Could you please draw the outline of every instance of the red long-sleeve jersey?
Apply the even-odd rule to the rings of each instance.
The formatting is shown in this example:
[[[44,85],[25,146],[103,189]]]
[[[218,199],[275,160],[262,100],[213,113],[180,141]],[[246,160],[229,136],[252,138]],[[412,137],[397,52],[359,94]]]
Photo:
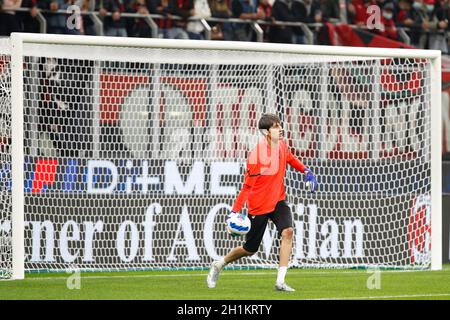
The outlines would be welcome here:
[[[260,215],[272,212],[279,201],[285,200],[284,179],[287,163],[297,170],[303,173],[306,169],[305,165],[292,154],[284,141],[280,140],[277,146],[270,146],[264,138],[252,151],[247,160],[243,186],[233,206],[232,210],[236,212],[241,211],[247,201],[249,215]]]

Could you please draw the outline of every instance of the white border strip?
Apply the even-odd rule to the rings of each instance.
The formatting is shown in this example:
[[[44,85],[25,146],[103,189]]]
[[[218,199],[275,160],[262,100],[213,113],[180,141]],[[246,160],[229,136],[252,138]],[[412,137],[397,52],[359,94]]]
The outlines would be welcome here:
[[[369,300],[373,299],[377,300],[381,299],[412,298],[419,298],[424,297],[422,298],[442,297],[449,296],[450,298],[450,293],[443,293],[445,294],[437,293],[431,293],[430,294],[426,294],[404,295],[388,295],[382,296],[384,295],[376,296],[360,296],[362,297],[357,296],[353,297],[328,297],[320,298],[304,299],[307,300],[359,300]]]

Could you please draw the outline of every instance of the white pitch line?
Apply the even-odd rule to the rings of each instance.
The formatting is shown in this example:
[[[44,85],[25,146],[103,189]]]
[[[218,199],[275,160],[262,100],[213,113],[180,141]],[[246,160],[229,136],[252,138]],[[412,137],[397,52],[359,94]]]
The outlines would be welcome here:
[[[380,299],[384,299],[405,298],[409,298],[430,297],[435,297],[450,296],[450,292],[445,294],[427,294],[405,295],[395,295],[379,296],[351,297],[335,297],[321,298],[305,299],[308,300],[359,300]]]
[[[122,275],[98,276],[90,276],[85,274],[81,274],[83,279],[118,279],[141,278],[150,278],[173,277],[200,277],[207,276],[207,273],[202,274],[184,274],[150,275],[126,275],[120,276]],[[244,273],[234,274],[222,273],[222,276],[233,275],[235,276],[240,275],[253,275],[251,276],[260,275],[273,275],[277,273],[275,272],[271,273]],[[28,278],[24,280],[64,280],[68,277],[64,277],[50,277],[32,278]]]
[[[84,280],[91,279],[118,279],[141,278],[150,278],[173,277],[202,277],[207,275],[206,271],[205,273],[172,274],[161,274],[153,275],[149,274],[143,275],[115,275],[93,276],[89,276],[89,273],[80,273]],[[316,276],[337,275],[364,275],[368,272],[362,270],[359,272],[320,272],[304,273],[300,272],[290,273],[291,276],[305,276],[312,277]],[[234,270],[226,270],[221,276],[252,276],[269,275],[273,275],[277,274],[277,271],[269,272],[254,272],[236,273],[228,272]],[[25,280],[39,281],[54,280],[65,280],[73,273],[69,273],[67,277],[64,276],[52,277],[45,276],[41,277],[26,278]],[[427,270],[385,270],[380,273],[397,273],[420,272],[429,271]]]

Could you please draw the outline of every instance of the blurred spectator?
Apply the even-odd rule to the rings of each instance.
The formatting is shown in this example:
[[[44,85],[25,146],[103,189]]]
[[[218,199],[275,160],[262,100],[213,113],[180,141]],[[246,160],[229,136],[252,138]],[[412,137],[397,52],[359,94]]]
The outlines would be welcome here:
[[[97,34],[95,29],[94,24],[89,15],[82,15],[84,32],[85,35],[95,35]],[[97,1],[93,0],[84,0],[81,5],[80,7],[82,12],[88,13],[96,10],[95,6]]]
[[[0,2],[0,35],[9,36],[13,32],[20,32],[21,28],[19,20],[16,14],[15,9],[19,9],[22,4],[22,0],[4,0]]]
[[[123,0],[101,0],[97,2],[96,8],[98,11],[101,18],[103,18],[104,24],[105,35],[110,36],[127,37],[127,32],[124,19],[121,17],[121,13],[125,11],[125,5]],[[145,1],[137,1],[141,2],[145,4]],[[109,16],[108,14],[112,14]]]
[[[424,0],[413,0],[412,4],[412,8],[407,12],[407,16],[404,21],[404,25],[410,28],[409,34],[411,39],[411,45],[422,48],[425,46],[426,36],[425,32],[429,30],[428,15],[427,8],[423,1]]]
[[[129,19],[130,24],[128,28],[130,35],[134,37],[151,37],[152,33],[150,27],[147,23],[143,18],[135,18],[133,19]],[[144,15],[147,15],[151,13],[157,13],[152,11],[152,1],[135,0],[130,2],[128,7],[128,11],[132,13],[136,13]]]
[[[346,13],[347,23],[352,24],[355,18],[355,8],[352,0],[346,0]]]
[[[228,4],[227,0],[208,0],[209,5],[211,12],[212,17],[226,19],[230,18],[232,14]],[[232,40],[232,27],[231,23],[218,23],[212,22],[210,23],[212,30],[212,40]]]
[[[339,0],[321,0],[320,3],[320,7],[321,13],[324,19],[340,19],[340,7]]]
[[[180,15],[182,14],[185,19],[190,16],[193,6],[192,1],[188,1],[185,4],[184,0],[150,0],[150,12],[153,14],[159,14],[167,17],[169,19],[156,19],[159,29],[159,36],[163,38],[174,39],[189,39],[187,32],[182,28],[183,22],[178,23],[174,20],[171,19],[173,15]]]
[[[386,6],[385,5],[389,4],[389,3],[393,5],[394,7],[394,13],[395,11],[396,4],[398,1],[396,0],[376,0],[374,4],[376,4],[380,9],[384,9],[382,8]]]
[[[391,2],[386,2],[382,8],[382,14],[380,19],[381,21],[382,28],[380,29],[374,29],[373,31],[378,34],[385,37],[395,40],[399,39],[398,38],[398,33],[395,25],[394,18],[394,14],[395,8],[393,3]]]
[[[22,3],[22,8],[28,8],[31,10],[28,12],[18,13],[18,16],[20,16],[22,21],[23,31],[23,32],[32,33],[39,33],[40,31],[40,24],[37,18],[38,15],[40,11],[38,7],[38,1],[36,0],[23,0]]]
[[[49,13],[45,13],[44,15],[47,21],[47,32],[54,34],[80,34],[79,30],[75,28],[68,28],[67,23],[67,17],[66,12],[68,7],[72,5],[72,1],[62,0],[44,0],[37,3],[43,9],[52,11]],[[64,11],[64,13],[57,13],[58,9]]]
[[[272,15],[272,6],[269,0],[259,0],[258,9],[258,11],[262,11],[264,13],[266,20],[267,18],[271,19]]]
[[[371,0],[352,0],[351,6],[349,6],[349,11],[350,11],[353,18],[350,22],[357,25],[362,27],[367,25],[367,21],[369,17],[369,15],[367,11],[368,7],[374,4],[375,3]]]
[[[318,1],[310,0],[294,0],[292,4],[292,13],[294,17],[294,21],[298,22],[309,23],[317,23],[322,22],[322,12],[320,3]],[[300,27],[293,27],[293,43],[298,44],[305,44],[305,35]]]
[[[439,29],[444,30],[449,26],[444,16],[439,17],[437,16],[434,4],[434,0],[415,0],[411,3],[410,1],[401,0],[399,3],[400,10],[399,15],[404,15],[399,17],[399,25],[409,28],[408,33],[411,39],[411,45],[421,48],[439,47],[444,45],[445,39],[436,34]]]
[[[197,18],[195,19],[207,18],[211,17],[211,11],[207,0],[194,0],[194,7],[192,17]],[[194,21],[189,21],[186,28],[190,39],[202,40],[206,39],[202,33],[203,33],[205,29],[203,25],[198,19]]]
[[[396,11],[394,20],[398,26],[404,26],[404,22],[408,17],[408,12],[411,10],[412,6],[412,0],[398,0],[396,7]]]
[[[258,11],[262,11],[263,12],[265,16],[264,20],[268,22],[274,22],[275,20],[272,16],[272,6],[269,0],[260,0],[259,3],[258,7]],[[270,25],[264,24],[265,25],[261,25],[261,27],[264,33],[264,41],[268,42],[269,40],[270,42],[269,37]]]
[[[272,9],[272,14],[273,18],[277,21],[284,21],[289,22],[294,21],[294,17],[291,11],[290,6],[290,0],[275,0]],[[271,42],[280,43],[292,43],[293,35],[292,27],[288,26],[278,26],[271,26],[270,33],[269,37]]]
[[[231,6],[233,17],[248,20],[253,20],[264,19],[265,15],[263,11],[258,10],[258,5],[257,0],[232,0],[232,6]],[[253,33],[251,28],[249,24],[241,24],[235,23],[233,26],[233,39],[237,41],[251,41],[253,37]]]
[[[305,4],[303,0],[293,0],[291,8],[292,13],[294,21],[297,22],[307,23],[307,9]],[[297,44],[304,44],[305,42],[305,36],[303,31],[301,27],[293,27],[292,30],[292,43]]]
[[[425,46],[424,48],[429,49],[440,50],[443,52],[447,52],[447,41],[445,35],[445,33],[448,27],[448,20],[442,8],[441,3],[434,0],[425,0],[425,4],[427,8],[428,15],[429,29],[430,32],[425,36],[427,36]]]
[[[155,19],[154,22],[158,25],[159,37],[164,38],[169,38],[166,30],[172,28],[172,20],[170,19],[172,15],[171,13],[170,0],[149,0],[149,9],[151,14],[156,14],[161,15],[167,17],[167,19]]]
[[[210,9],[212,17],[218,18],[222,18],[226,19],[231,17],[232,13],[229,7],[228,2],[227,0],[208,0],[208,2]]]
[[[448,38],[448,31],[450,28],[449,22],[450,18],[450,1],[448,0],[439,0],[437,3],[438,7],[436,11],[436,15],[438,16],[439,24],[440,28],[446,33],[447,38],[446,43],[442,44],[442,48],[441,49],[443,54],[444,53],[448,54],[449,50],[448,46],[448,42],[450,38]],[[447,25],[446,29],[443,28]]]
[[[323,13],[321,8],[322,8],[318,0],[304,0],[305,5],[307,9],[307,23],[318,23],[323,22]]]
[[[187,34],[185,30],[187,25],[187,19],[194,14],[194,4],[193,0],[170,0],[174,2],[173,9],[173,15],[183,18],[182,20],[173,20],[174,28],[169,29],[169,34],[170,38],[177,39],[185,39]],[[172,30],[179,30],[175,32],[178,35],[171,35],[174,31]],[[183,31],[182,33],[179,31]]]

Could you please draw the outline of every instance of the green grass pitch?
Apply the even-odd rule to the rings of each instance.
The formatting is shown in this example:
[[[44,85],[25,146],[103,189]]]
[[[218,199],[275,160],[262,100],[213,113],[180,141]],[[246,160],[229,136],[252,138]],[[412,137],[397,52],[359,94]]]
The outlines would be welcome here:
[[[76,287],[77,283],[73,277],[68,281],[70,274],[28,274],[25,280],[15,281],[0,281],[0,300],[19,299],[123,299],[178,300],[244,300],[253,299],[262,300],[269,299],[273,300],[329,299],[441,299],[450,300],[450,264],[446,264],[441,271],[403,271],[385,270],[376,274],[372,271],[351,269],[345,270],[323,269],[290,269],[285,281],[298,291],[291,293],[274,291],[273,287],[276,277],[276,270],[223,270],[216,288],[210,290],[206,285],[206,271],[163,271],[104,273],[80,273],[79,288],[68,289],[67,282]],[[378,287],[374,277],[379,277]],[[373,288],[369,290],[368,282]]]

